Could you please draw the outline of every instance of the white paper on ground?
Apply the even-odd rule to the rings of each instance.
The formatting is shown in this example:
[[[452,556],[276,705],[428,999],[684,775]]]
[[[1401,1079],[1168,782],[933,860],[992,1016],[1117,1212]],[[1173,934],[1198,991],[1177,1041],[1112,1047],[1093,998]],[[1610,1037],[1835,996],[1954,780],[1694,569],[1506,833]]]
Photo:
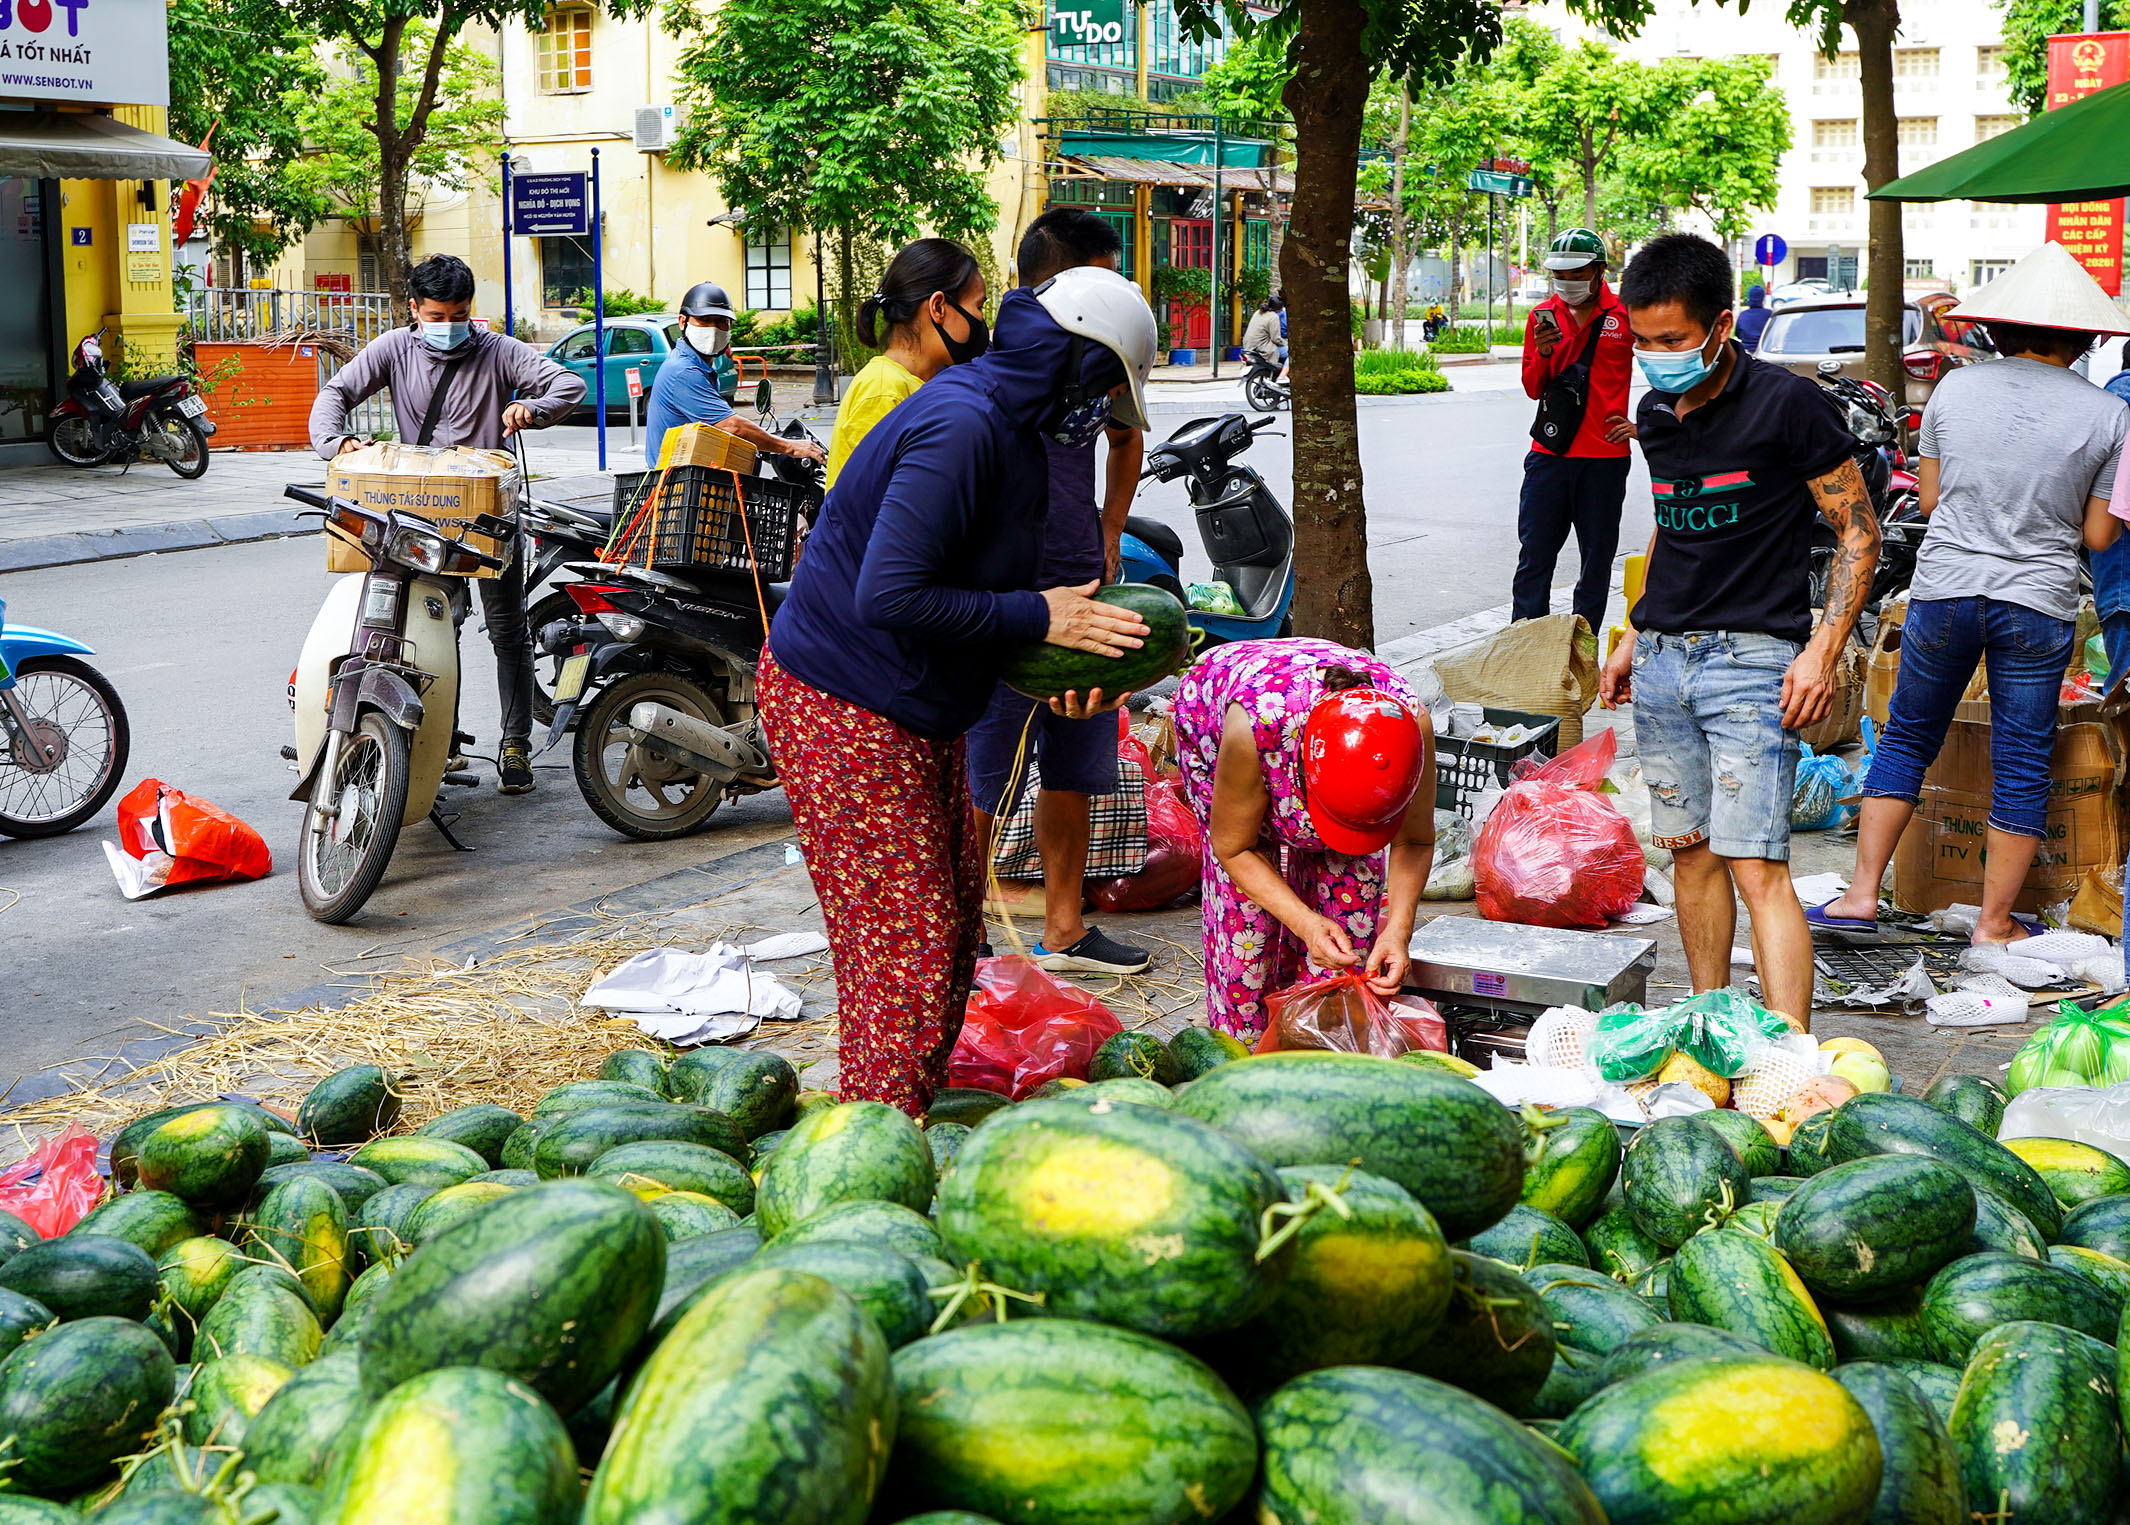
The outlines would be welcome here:
[[[1754,967],[1755,959],[1753,952],[1749,947],[1734,946],[1730,955],[1730,967],[1742,967],[1749,968]]]
[[[1616,926],[1639,926],[1652,924],[1671,918],[1675,913],[1668,907],[1646,903],[1637,903],[1613,918],[1612,924]]]
[[[1839,897],[1848,887],[1848,877],[1832,871],[1818,874],[1793,878],[1793,886],[1801,904],[1807,907],[1819,906]]]
[[[803,1000],[774,977],[754,972],[742,950],[719,942],[701,954],[666,947],[637,954],[591,985],[578,1003],[631,1016],[643,1032],[682,1045],[723,1040],[752,1031],[761,1019],[790,1020],[799,1017]]]
[[[774,935],[745,946],[742,951],[751,960],[758,962],[777,961],[826,951],[829,944],[824,934],[817,932],[796,932]]]

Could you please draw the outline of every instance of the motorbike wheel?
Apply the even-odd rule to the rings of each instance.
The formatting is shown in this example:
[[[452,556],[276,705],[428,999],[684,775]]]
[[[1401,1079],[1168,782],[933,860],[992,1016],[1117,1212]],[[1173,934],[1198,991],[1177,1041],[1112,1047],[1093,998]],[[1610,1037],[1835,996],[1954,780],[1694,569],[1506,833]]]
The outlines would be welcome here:
[[[677,674],[655,672],[629,675],[609,685],[579,719],[573,750],[573,764],[580,790],[595,815],[620,834],[641,841],[671,840],[700,831],[722,800],[724,785],[644,752],[625,733],[630,709],[639,702],[656,701],[716,725],[728,723],[721,707],[698,683]]]
[[[50,768],[33,768],[18,757],[9,757],[0,768],[0,834],[23,838],[54,836],[72,830],[97,814],[122,782],[130,750],[130,729],[125,709],[114,687],[94,668],[69,656],[25,660],[17,674],[17,693],[45,744],[57,743],[59,758]]]
[[[556,712],[551,692],[567,655],[549,656],[534,645],[533,652],[533,712],[536,722],[543,726],[551,726]],[[531,605],[527,617],[530,637],[536,642],[541,631],[550,623],[577,616],[577,604],[564,592],[552,589]]]
[[[298,890],[310,916],[326,924],[342,924],[357,915],[383,877],[395,848],[408,795],[411,752],[407,733],[374,711],[363,714],[355,731],[345,739],[337,762],[339,814],[334,820],[322,817],[314,805],[306,807],[297,855]]]
[[[193,422],[179,415],[166,413],[156,416],[151,426],[176,446],[177,455],[163,460],[177,476],[186,480],[196,480],[203,476],[209,465],[209,449],[206,437]]]
[[[1276,383],[1269,377],[1254,373],[1245,378],[1244,388],[1246,400],[1251,408],[1260,412],[1276,411],[1285,400]]]
[[[46,442],[53,455],[63,463],[80,469],[102,465],[109,455],[109,450],[97,443],[94,423],[86,417],[69,416],[53,421],[47,432]]]

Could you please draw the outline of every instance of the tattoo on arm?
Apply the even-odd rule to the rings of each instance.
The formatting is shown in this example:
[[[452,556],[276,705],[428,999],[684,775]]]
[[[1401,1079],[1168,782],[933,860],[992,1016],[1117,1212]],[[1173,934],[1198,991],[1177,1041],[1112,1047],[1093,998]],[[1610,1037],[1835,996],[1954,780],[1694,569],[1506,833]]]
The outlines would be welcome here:
[[[1837,546],[1826,582],[1824,624],[1835,631],[1839,643],[1845,641],[1856,623],[1870,589],[1880,550],[1880,529],[1863,476],[1854,460],[1844,460],[1839,466],[1808,483],[1820,513],[1836,531]]]

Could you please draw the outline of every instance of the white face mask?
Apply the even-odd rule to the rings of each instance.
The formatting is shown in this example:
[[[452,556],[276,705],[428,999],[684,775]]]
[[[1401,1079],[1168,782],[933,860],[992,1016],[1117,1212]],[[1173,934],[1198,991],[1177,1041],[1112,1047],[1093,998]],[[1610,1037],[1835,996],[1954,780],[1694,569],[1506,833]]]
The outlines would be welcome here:
[[[689,325],[682,331],[687,343],[699,354],[707,357],[716,355],[724,350],[729,342],[729,331],[715,326]]]
[[[1596,282],[1587,280],[1566,280],[1556,277],[1551,282],[1554,293],[1571,306],[1582,306],[1591,299]]]

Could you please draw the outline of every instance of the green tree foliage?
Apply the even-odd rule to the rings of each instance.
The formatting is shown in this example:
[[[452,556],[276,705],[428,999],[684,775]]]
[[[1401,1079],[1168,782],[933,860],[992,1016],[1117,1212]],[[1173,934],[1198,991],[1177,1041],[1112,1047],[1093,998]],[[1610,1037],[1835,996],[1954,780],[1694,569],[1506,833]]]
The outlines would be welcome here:
[[[2002,26],[2010,99],[2029,114],[2039,113],[2045,105],[2048,36],[2083,31],[2083,0],[2000,0],[2004,14]],[[2101,27],[2102,31],[2130,29],[2130,0],[2101,0]]]
[[[1625,142],[1614,158],[1624,180],[1661,205],[1699,210],[1725,240],[1743,236],[1751,227],[1753,210],[1772,208],[1779,188],[1779,161],[1791,144],[1790,113],[1782,93],[1768,84],[1772,68],[1763,56],[1669,61],[1657,67],[1649,95],[1662,114],[1663,130]]]
[[[1665,110],[1677,85],[1658,69],[1620,54],[1600,41],[1586,40],[1560,54],[1519,92],[1518,139],[1549,165],[1556,182],[1581,191],[1581,225],[1596,226],[1599,182],[1608,172],[1618,171],[1620,156],[1633,146],[1669,133]]]

